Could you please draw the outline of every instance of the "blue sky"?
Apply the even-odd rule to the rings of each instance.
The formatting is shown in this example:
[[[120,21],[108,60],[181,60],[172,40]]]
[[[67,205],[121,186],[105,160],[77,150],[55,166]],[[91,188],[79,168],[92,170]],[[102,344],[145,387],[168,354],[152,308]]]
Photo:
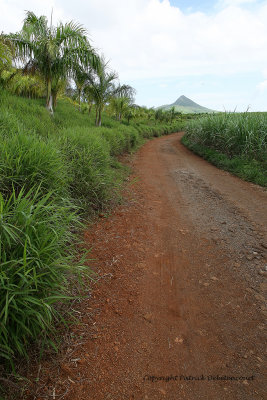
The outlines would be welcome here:
[[[19,30],[25,14],[24,10],[30,10],[39,15],[49,15],[53,7],[54,24],[59,20],[64,22],[74,20],[82,24],[87,28],[92,44],[110,60],[110,67],[118,72],[121,82],[130,84],[137,89],[136,103],[150,107],[173,103],[180,95],[185,95],[201,105],[217,110],[246,110],[249,106],[251,111],[267,111],[267,0],[205,0],[201,1],[169,0],[78,0],[74,2],[69,0],[23,0],[0,0],[0,26],[5,33]]]
[[[170,3],[172,6],[180,8],[185,13],[197,12],[210,13],[208,14],[214,13],[221,9],[226,5],[233,4],[238,5],[242,5],[242,8],[251,9],[259,6],[265,2],[264,0],[252,1],[230,1],[232,0],[227,1],[221,0],[222,1],[206,0],[199,0],[201,1],[194,0],[190,1],[186,0],[170,0]]]
[[[266,105],[266,94],[259,94],[256,88],[258,83],[261,79],[261,74],[249,73],[229,75],[226,77],[219,77],[211,75],[191,76],[172,78],[167,78],[136,81],[129,82],[137,88],[138,92],[143,91],[148,94],[147,98],[148,104],[153,104],[160,105],[173,103],[181,94],[183,94],[200,104],[212,109],[216,109],[230,111],[236,109],[243,111],[248,108],[255,111],[259,109],[267,111],[266,107],[261,108],[261,100]]]
[[[170,3],[173,6],[178,7],[185,12],[199,11],[202,12],[211,12],[214,8],[217,2],[210,0],[204,0],[200,1],[194,0],[195,1],[179,0],[171,0]]]

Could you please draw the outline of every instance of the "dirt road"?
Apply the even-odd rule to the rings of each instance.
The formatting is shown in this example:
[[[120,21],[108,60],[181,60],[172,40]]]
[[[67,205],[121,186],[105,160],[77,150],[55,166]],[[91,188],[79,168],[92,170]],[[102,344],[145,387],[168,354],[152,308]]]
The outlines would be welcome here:
[[[168,400],[265,399],[266,381],[263,376],[265,344],[264,320],[267,314],[264,298],[267,290],[266,279],[267,271],[266,248],[267,205],[265,190],[242,181],[210,165],[184,148],[179,141],[181,134],[173,134],[146,143],[131,161],[133,170],[124,202],[109,218],[103,218],[86,232],[85,238],[89,248],[93,243],[94,268],[100,275],[93,288],[92,296],[84,301],[79,309],[83,324],[73,329],[73,341],[67,348],[59,366],[53,367],[48,362],[43,363],[39,378],[43,386],[37,390],[42,398],[60,398],[70,400],[97,400],[164,399]]]

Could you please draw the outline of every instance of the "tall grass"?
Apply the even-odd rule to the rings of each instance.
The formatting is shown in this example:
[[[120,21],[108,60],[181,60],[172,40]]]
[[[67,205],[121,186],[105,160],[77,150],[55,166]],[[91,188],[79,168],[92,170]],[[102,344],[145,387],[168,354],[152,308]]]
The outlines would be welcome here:
[[[100,208],[111,198],[113,191],[113,176],[111,166],[110,146],[101,135],[101,133],[94,133],[86,128],[64,129],[61,133],[59,143],[69,168],[69,189],[71,198],[84,210]]]
[[[267,185],[267,113],[225,113],[210,115],[189,122],[186,127],[186,133],[182,140],[183,143],[192,150],[217,166],[233,173],[246,180],[265,186]]]
[[[12,124],[11,130],[7,134],[13,133],[19,126],[19,131],[37,134],[44,137],[48,136],[50,132],[54,132],[57,128],[53,120],[43,105],[43,99],[37,100],[39,99],[33,100],[15,96],[0,87],[1,92],[0,101],[0,130],[3,125]]]
[[[199,143],[213,148],[226,154],[230,157],[238,155],[262,161],[266,160],[267,148],[267,113],[246,113],[237,114],[233,113],[224,113],[208,115],[198,120],[194,120],[188,123],[186,130],[188,139],[194,143]]]
[[[17,194],[23,188],[28,191],[35,186],[39,186],[40,193],[46,194],[50,190],[62,196],[67,195],[68,181],[69,181],[67,164],[64,161],[59,149],[54,141],[49,140],[45,141],[33,134],[29,134],[22,132],[13,135],[11,133],[1,138],[0,155],[0,183],[1,191],[4,196],[9,196],[14,189]]]
[[[26,356],[29,341],[45,336],[51,329],[53,320],[57,315],[53,306],[55,302],[67,300],[67,278],[66,273],[70,271],[77,273],[78,266],[74,266],[70,251],[66,253],[66,247],[70,245],[73,238],[68,227],[77,221],[77,217],[70,206],[66,203],[60,206],[53,201],[52,193],[48,193],[43,197],[37,188],[28,192],[21,190],[17,195],[15,191],[5,199],[0,193],[0,329],[0,356],[11,361],[13,355],[19,354]]]

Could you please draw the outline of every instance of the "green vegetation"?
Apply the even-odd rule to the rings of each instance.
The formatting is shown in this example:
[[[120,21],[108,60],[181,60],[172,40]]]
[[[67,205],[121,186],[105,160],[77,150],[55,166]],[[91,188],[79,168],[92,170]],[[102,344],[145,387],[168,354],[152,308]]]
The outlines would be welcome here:
[[[233,113],[223,113],[204,116],[187,124],[186,133],[182,140],[183,144],[220,168],[224,169],[237,175],[244,179],[263,186],[267,186],[267,113],[246,113],[237,114]]]

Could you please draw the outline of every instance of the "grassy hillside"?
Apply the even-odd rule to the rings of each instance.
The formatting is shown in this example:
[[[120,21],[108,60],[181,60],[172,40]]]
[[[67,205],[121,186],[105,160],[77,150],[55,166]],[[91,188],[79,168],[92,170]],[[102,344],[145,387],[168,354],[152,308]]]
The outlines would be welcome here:
[[[196,107],[188,106],[170,105],[163,107],[165,111],[167,111],[171,109],[173,107],[176,112],[179,112],[185,114],[195,114],[208,113],[212,113],[213,111],[208,109]]]
[[[28,345],[37,339],[48,343],[55,321],[59,321],[63,318],[56,305],[69,300],[71,291],[67,276],[77,277],[90,275],[90,271],[77,261],[74,246],[76,239],[73,232],[78,232],[81,216],[94,213],[107,207],[119,198],[119,190],[124,174],[124,170],[115,157],[120,154],[134,150],[146,139],[180,130],[180,121],[156,125],[155,120],[137,119],[130,123],[120,123],[106,113],[103,114],[102,127],[95,127],[94,114],[82,113],[67,99],[59,101],[56,113],[52,117],[45,108],[42,100],[32,100],[12,95],[1,88],[0,109],[0,353],[0,364],[7,360],[10,364],[16,355],[27,356]]]

